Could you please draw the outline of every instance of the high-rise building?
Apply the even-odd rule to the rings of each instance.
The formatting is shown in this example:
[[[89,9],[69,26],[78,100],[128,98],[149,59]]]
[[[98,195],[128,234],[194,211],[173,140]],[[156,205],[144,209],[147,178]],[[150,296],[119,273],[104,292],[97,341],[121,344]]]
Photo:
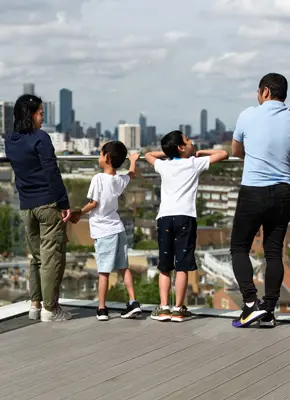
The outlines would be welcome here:
[[[205,138],[208,131],[208,114],[207,110],[203,109],[201,112],[200,129],[200,133],[201,137]]]
[[[61,131],[64,132],[70,132],[72,131],[72,127],[74,120],[74,113],[73,106],[72,91],[71,91],[67,89],[61,89],[60,92],[60,119]]]
[[[139,119],[139,123],[141,131],[141,147],[143,147],[147,146],[147,120],[146,116],[141,113],[140,114]]]
[[[215,123],[215,128],[216,134],[221,134],[226,132],[226,126],[220,119],[216,118]]]
[[[8,133],[12,133],[14,128],[14,104],[11,102],[0,102],[0,135],[2,135]]]
[[[26,94],[35,95],[35,85],[32,83],[27,83],[23,85],[23,94]]]
[[[136,124],[120,124],[118,127],[118,140],[119,140],[124,143],[127,148],[130,149],[140,149],[141,145],[141,129],[140,125]]]
[[[54,126],[55,126],[55,102],[43,102],[44,117],[43,122],[45,125]]]
[[[104,133],[104,139],[108,141],[111,140],[112,140],[112,134],[110,130],[105,130]]]
[[[119,133],[118,126],[116,126],[114,130],[114,133],[113,140],[119,140]]]
[[[187,124],[187,125],[180,124],[182,125],[179,125],[179,129],[186,137],[190,138],[192,135],[192,129],[191,125]]]
[[[100,138],[100,137],[102,133],[101,122],[97,122],[96,125],[96,137],[99,138]]]
[[[96,139],[96,128],[94,128],[90,126],[91,127],[88,127],[86,134],[86,136],[87,138]]]
[[[147,129],[147,144],[148,146],[153,145],[155,146],[157,144],[156,127],[154,126],[148,126]]]
[[[72,125],[71,136],[74,138],[83,138],[84,136],[83,128],[82,127],[80,121],[74,121]]]

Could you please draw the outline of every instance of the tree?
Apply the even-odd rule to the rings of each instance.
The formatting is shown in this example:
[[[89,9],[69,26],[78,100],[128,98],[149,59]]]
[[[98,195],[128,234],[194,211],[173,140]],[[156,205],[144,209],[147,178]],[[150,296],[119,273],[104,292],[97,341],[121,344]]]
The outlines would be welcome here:
[[[67,247],[67,251],[69,252],[86,253],[94,253],[95,251],[95,250],[94,246],[89,246],[81,245],[70,243],[68,243]]]
[[[201,218],[198,219],[198,225],[201,226],[215,226],[215,224],[219,224],[224,218],[224,216],[220,213],[216,213],[212,214],[206,215]]]
[[[140,227],[139,226],[135,232],[134,230],[133,243],[133,248],[136,248],[136,245],[144,239],[144,236]]]
[[[24,227],[22,221],[18,212],[12,206],[8,205],[0,205],[0,253],[12,253],[21,255],[25,254]]]
[[[140,242],[136,244],[135,249],[138,250],[157,250],[158,248],[158,242],[154,240],[141,240]]]
[[[64,184],[67,190],[69,196],[70,202],[71,207],[72,209],[81,207],[86,203],[87,199],[87,194],[90,182],[88,181],[90,180],[82,179],[64,179]]]
[[[148,220],[155,220],[156,218],[156,213],[157,215],[156,211],[148,210],[144,212],[143,219]]]
[[[154,278],[148,281],[144,281],[141,277],[134,278],[134,289],[136,297],[140,303],[147,304],[159,304],[160,302],[159,289],[158,280],[159,275],[157,274]],[[123,283],[118,283],[117,285],[109,289],[107,297],[108,301],[127,302],[129,299],[126,288]]]
[[[206,208],[206,202],[204,198],[203,199],[202,195],[201,195],[197,197],[196,202],[196,207],[197,215],[199,218],[203,216],[205,212]]]

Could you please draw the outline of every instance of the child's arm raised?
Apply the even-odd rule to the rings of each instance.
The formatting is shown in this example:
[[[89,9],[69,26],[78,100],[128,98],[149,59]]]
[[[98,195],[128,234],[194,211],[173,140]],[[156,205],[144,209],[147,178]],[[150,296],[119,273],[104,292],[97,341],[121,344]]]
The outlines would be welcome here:
[[[129,154],[128,158],[130,162],[130,166],[128,174],[131,180],[135,178],[136,168],[136,163],[140,156],[140,154],[139,153],[135,153],[130,155]]]
[[[212,164],[228,159],[229,155],[225,150],[217,150],[210,149],[206,150],[200,150],[196,152],[196,157],[209,156],[210,158],[210,164]]]
[[[145,154],[145,158],[147,162],[154,166],[155,162],[157,159],[161,159],[166,158],[166,154],[161,151],[156,151],[158,152],[149,152]]]

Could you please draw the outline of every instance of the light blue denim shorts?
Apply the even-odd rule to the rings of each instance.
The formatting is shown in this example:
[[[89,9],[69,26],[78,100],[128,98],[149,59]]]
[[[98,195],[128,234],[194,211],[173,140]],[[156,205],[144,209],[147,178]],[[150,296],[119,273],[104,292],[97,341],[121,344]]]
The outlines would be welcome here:
[[[99,273],[110,273],[115,270],[125,269],[128,268],[128,250],[126,233],[124,232],[119,233],[97,239],[95,239],[94,243],[96,255],[96,261]]]

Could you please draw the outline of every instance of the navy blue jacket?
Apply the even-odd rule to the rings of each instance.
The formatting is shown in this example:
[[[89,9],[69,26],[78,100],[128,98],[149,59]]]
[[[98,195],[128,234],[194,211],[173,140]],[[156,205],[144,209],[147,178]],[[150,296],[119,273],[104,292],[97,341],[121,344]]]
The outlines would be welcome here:
[[[15,174],[15,179],[16,187],[19,193],[20,205],[20,209],[25,210],[57,202],[57,206],[61,209],[69,209],[69,203],[68,198],[57,163],[54,148],[52,144],[50,135],[39,129],[34,132],[27,134],[17,133],[7,134],[5,137],[5,151]]]

